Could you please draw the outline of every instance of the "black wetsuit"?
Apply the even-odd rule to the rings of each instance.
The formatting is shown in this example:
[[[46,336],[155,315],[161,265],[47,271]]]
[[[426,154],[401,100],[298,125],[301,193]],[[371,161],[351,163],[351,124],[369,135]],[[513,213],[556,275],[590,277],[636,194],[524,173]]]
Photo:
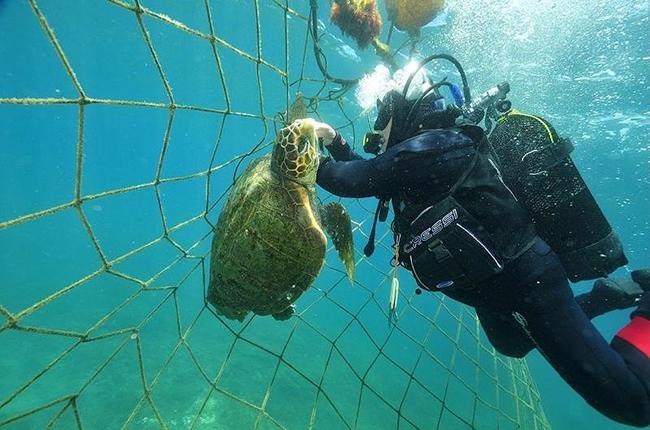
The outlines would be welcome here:
[[[475,286],[471,291],[457,294],[451,289],[445,289],[444,293],[475,308],[483,328],[496,350],[507,356],[522,357],[536,347],[564,379],[592,406],[612,419],[631,425],[650,426],[650,327],[647,316],[635,318],[608,344],[592,324],[575,300],[565,273],[557,256],[543,240],[533,235],[533,239],[518,256],[509,262],[501,272]],[[407,193],[426,193],[443,196],[467,168],[473,155],[477,150],[472,140],[463,134],[442,130],[432,130],[415,136],[391,147],[387,151],[373,159],[364,159],[352,151],[338,135],[329,147],[332,158],[324,159],[319,169],[317,182],[321,187],[338,196],[359,198],[372,196],[385,198]],[[519,235],[526,235],[528,230],[519,228]],[[526,238],[511,237],[514,241]]]

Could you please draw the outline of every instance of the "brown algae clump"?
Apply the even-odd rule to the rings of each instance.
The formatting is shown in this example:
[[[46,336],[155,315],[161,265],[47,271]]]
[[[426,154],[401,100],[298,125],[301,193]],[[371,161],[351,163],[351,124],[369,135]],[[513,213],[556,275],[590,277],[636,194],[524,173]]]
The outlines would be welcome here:
[[[380,33],[382,24],[382,20],[375,0],[335,0],[332,5],[330,18],[332,22],[340,28],[343,33],[355,39],[359,47],[364,49],[376,39]]]

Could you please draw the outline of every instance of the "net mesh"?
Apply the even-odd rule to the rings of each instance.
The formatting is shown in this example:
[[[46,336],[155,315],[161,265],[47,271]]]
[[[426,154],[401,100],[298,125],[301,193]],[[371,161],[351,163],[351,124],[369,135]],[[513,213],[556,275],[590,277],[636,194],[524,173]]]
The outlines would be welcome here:
[[[293,96],[300,90],[310,103],[311,113],[342,119],[336,126],[354,142],[367,121],[346,98],[351,82],[330,77],[325,55],[318,48],[314,57],[311,11],[306,1],[194,1],[189,19],[156,9],[157,2],[110,0],[101,4],[111,15],[134,23],[132,44],[119,49],[140,49],[133,66],[155,71],[164,94],[162,102],[140,90],[132,98],[95,96],[107,92],[124,93],[118,87],[90,90],[68,52],[77,48],[57,37],[67,29],[52,25],[47,2],[28,0],[25,7],[49,43],[72,86],[72,97],[3,97],[0,106],[6,114],[37,118],[29,130],[57,121],[76,124],[52,137],[52,145],[75,147],[69,164],[42,172],[45,193],[31,192],[0,217],[0,242],[19,244],[1,259],[5,279],[0,287],[0,341],[3,346],[3,377],[0,386],[0,428],[287,428],[548,429],[538,393],[524,361],[500,357],[488,343],[472,310],[437,295],[416,295],[413,281],[402,275],[398,324],[387,325],[387,304],[390,276],[391,233],[381,226],[375,258],[369,260],[357,249],[357,283],[351,288],[332,248],[317,283],[298,301],[295,316],[284,322],[253,316],[240,323],[221,318],[205,301],[212,227],[240,165],[266,151]],[[202,45],[204,70],[187,77],[196,86],[204,85],[209,98],[193,97],[177,79],[184,70],[164,63],[161,52],[186,46],[151,36],[170,30],[181,40]],[[122,170],[110,153],[121,149],[111,143],[102,153],[91,141],[100,132],[117,140],[137,115],[145,115],[138,125],[162,130],[130,144],[124,159],[138,158],[137,146],[149,147],[148,155],[139,160],[142,173]],[[375,203],[345,200],[354,218],[355,244],[365,243]],[[211,137],[201,150],[186,147],[195,120],[202,123],[197,132]],[[104,108],[132,119],[96,127]],[[208,166],[190,173],[177,167],[179,159],[190,156]],[[245,21],[215,24],[235,8],[248,17]],[[57,175],[69,176],[65,193],[57,193]],[[109,18],[92,24],[99,31],[115,23]],[[241,23],[247,36],[232,40],[221,32],[236,35]],[[34,158],[42,148],[35,144],[22,150]],[[267,53],[267,45],[283,46],[282,55]],[[275,25],[267,25],[266,16],[275,16]],[[70,27],[76,20],[57,21]],[[88,20],[81,12],[75,19]],[[75,54],[79,65],[85,58]]]

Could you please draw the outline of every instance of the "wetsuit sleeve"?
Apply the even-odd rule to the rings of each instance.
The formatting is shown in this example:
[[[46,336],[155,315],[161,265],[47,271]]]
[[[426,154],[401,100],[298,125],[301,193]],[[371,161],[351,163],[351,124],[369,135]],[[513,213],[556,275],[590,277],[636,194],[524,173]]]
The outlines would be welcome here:
[[[353,197],[357,198],[374,196],[378,195],[389,179],[387,174],[376,169],[374,160],[357,159],[348,161],[336,161],[328,157],[322,161],[317,174],[317,184],[331,193],[343,197]]]
[[[319,186],[337,196],[358,198],[374,196],[378,197],[395,195],[401,190],[415,189],[427,184],[435,184],[441,189],[429,189],[431,193],[444,192],[464,170],[475,152],[471,138],[458,133],[437,130],[432,132],[416,136],[391,148],[382,154],[372,159],[359,158],[346,161],[336,161],[331,158],[324,159],[318,171],[317,182]]]
[[[364,158],[352,150],[345,140],[337,130],[335,137],[327,147],[328,151],[335,161],[340,161],[361,160]]]

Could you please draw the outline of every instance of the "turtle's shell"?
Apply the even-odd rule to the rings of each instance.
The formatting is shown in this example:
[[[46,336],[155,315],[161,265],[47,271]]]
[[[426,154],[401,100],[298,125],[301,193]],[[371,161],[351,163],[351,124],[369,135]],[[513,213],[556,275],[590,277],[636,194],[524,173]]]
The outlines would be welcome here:
[[[229,318],[241,320],[251,311],[259,315],[272,315],[279,319],[287,318],[293,311],[291,305],[312,283],[318,274],[323,264],[327,240],[319,224],[315,190],[287,179],[271,170],[271,156],[267,155],[251,163],[242,176],[238,179],[218,220],[212,244],[210,283],[207,299],[215,306],[217,312]]]

